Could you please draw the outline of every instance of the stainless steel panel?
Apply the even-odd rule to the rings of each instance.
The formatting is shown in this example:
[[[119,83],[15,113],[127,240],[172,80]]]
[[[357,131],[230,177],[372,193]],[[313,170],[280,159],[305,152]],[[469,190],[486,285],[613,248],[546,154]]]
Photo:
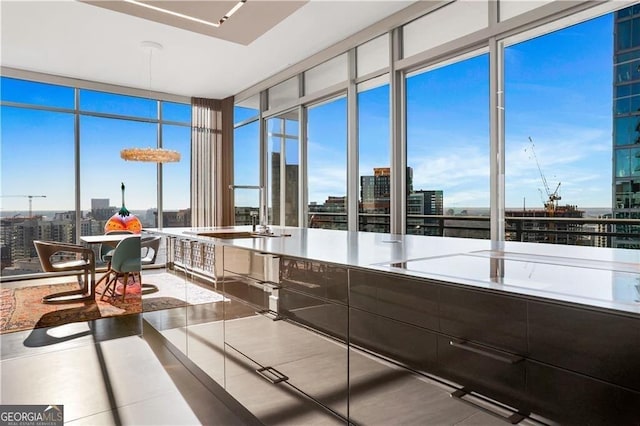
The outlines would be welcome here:
[[[226,346],[227,365],[225,374],[226,390],[265,425],[300,424],[322,424],[333,425],[346,424],[345,421],[311,400],[299,392],[286,381],[275,383],[264,378],[256,371],[266,367],[254,362],[230,346]],[[281,371],[276,367],[271,366],[276,372]]]
[[[465,420],[476,414],[476,410],[450,397],[450,390],[433,381],[358,350],[350,349],[349,381],[350,387],[350,420],[355,425],[463,425]]]
[[[287,377],[286,382],[346,418],[347,414],[347,387],[348,361],[346,345],[285,320],[274,320],[262,315],[254,316],[225,321],[225,342],[262,367],[271,367]]]
[[[224,255],[224,270],[239,275],[248,277],[258,281],[267,281],[277,283],[279,280],[279,261],[277,256],[228,246],[223,247]]]
[[[348,275],[347,268],[307,260],[288,258],[282,258],[281,265],[281,285],[285,288],[289,288],[313,296],[324,298],[336,302],[346,304],[348,300]]]
[[[293,291],[282,289],[279,293],[279,314],[283,317],[300,323],[313,329],[330,335],[338,339],[343,342],[347,342],[348,322],[348,309],[345,305],[329,302],[325,299],[321,299],[313,297]]]

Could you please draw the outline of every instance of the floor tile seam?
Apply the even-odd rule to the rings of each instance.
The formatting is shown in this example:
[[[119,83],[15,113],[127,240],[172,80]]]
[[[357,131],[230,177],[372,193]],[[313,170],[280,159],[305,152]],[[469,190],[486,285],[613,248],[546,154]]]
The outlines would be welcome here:
[[[75,350],[100,343],[100,342],[91,341],[91,342],[84,343],[58,349],[46,350],[40,351],[34,350],[34,352],[26,352],[22,354],[0,359],[0,365],[6,361],[10,361],[18,359],[27,358],[57,354],[57,353]]]
[[[112,412],[113,410],[109,408],[106,409],[102,410],[89,414],[85,415],[84,415],[71,419],[70,419],[65,416],[64,420],[64,424],[73,424],[73,423],[81,421],[88,418],[94,417],[101,414],[108,413]]]

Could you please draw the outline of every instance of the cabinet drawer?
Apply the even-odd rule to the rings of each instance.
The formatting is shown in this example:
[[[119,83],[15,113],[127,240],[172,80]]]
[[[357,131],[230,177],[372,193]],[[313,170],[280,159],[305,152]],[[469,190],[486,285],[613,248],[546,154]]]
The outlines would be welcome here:
[[[282,258],[280,266],[280,277],[282,287],[291,289],[314,296],[345,304],[348,302],[348,273],[346,268],[313,261],[289,258]]]
[[[437,340],[435,334],[425,329],[393,320],[356,309],[351,308],[349,322],[350,342],[376,353],[386,356],[407,365],[416,370],[429,372],[434,368],[437,356]]]
[[[640,415],[638,411],[640,404],[640,393],[613,385],[588,377],[557,368],[532,362],[527,362],[527,370],[528,390],[532,412],[539,414],[563,424],[604,425],[638,425],[640,421]]]
[[[279,279],[279,258],[276,256],[228,246],[224,246],[224,258],[223,262],[225,272],[229,272],[235,274],[251,278],[260,281],[267,281],[277,283]]]
[[[407,278],[396,275],[350,269],[349,274],[350,306],[375,314],[434,330],[438,330],[438,286],[418,278]]]
[[[222,284],[222,288],[225,295],[237,298],[249,304],[257,311],[268,309],[269,305],[269,298],[270,292],[266,291],[264,283],[247,277],[226,272]]]
[[[346,306],[341,304],[328,302],[326,299],[321,299],[286,289],[281,289],[279,293],[279,308],[278,313],[283,317],[290,319],[308,326],[312,328],[331,335],[346,343],[347,340],[348,312]]]
[[[287,424],[310,424],[345,425],[345,421],[334,415],[324,408],[290,386],[286,380],[278,382],[283,377],[278,375],[278,370],[268,369],[264,371],[265,367],[255,363],[230,346],[226,346],[225,352],[227,357],[226,370],[226,383],[225,390],[261,421],[264,425]],[[256,371],[261,370],[262,376]]]
[[[530,341],[530,358],[558,366],[640,391],[640,319],[570,307],[529,301]]]
[[[479,343],[509,352],[519,354],[527,354],[527,306],[524,300],[490,293],[463,289],[450,286],[440,286],[440,330],[444,333],[468,341]]]
[[[526,389],[526,371],[524,358],[508,353],[452,339],[446,336],[438,336],[437,373],[444,378],[457,382],[469,390],[474,391],[519,409],[522,404],[522,399]]]

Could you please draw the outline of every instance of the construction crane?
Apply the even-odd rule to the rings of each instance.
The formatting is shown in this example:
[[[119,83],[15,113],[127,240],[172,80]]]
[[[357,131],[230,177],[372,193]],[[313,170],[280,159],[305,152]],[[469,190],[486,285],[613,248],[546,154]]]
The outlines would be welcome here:
[[[28,198],[29,200],[29,218],[32,218],[32,204],[33,198],[46,198],[46,195],[1,195],[1,197],[21,197]]]
[[[531,152],[535,161],[547,196],[546,200],[543,199],[543,203],[546,211],[551,215],[553,215],[557,208],[558,201],[561,200],[561,196],[558,194],[561,183],[560,181],[552,193],[550,189],[545,176],[542,171],[534,149],[534,143],[530,135],[528,138],[531,144]]]

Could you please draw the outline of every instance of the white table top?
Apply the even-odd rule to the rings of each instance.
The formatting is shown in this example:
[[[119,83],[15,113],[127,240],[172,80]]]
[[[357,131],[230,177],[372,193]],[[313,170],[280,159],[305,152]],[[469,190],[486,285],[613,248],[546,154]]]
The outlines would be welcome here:
[[[90,244],[107,243],[117,243],[126,238],[133,237],[140,237],[140,234],[103,234],[105,235],[82,236],[81,235],[80,240],[84,242]]]

